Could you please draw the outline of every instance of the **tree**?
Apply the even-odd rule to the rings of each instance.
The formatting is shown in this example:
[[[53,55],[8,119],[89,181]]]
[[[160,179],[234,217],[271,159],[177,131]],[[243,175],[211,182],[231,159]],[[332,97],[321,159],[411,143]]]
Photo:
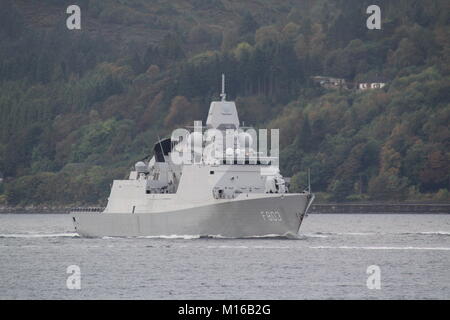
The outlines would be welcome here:
[[[341,180],[337,179],[339,180],[334,180],[330,185],[329,189],[328,190],[332,195],[331,200],[338,202],[342,202],[345,201],[348,196],[353,193],[353,183],[351,179],[345,179]]]
[[[282,33],[286,40],[291,41],[293,41],[297,36],[300,30],[300,26],[292,22],[290,22],[283,28]]]
[[[183,124],[183,122],[187,120],[185,115],[189,114],[189,111],[192,111],[192,104],[188,101],[186,97],[182,96],[177,96],[172,99],[169,112],[164,121],[164,125],[167,127],[172,127],[178,124],[178,125]]]
[[[377,176],[371,179],[369,183],[369,194],[372,200],[404,200],[406,196],[407,188],[408,183],[406,178],[402,178],[397,175],[391,171],[384,171]]]
[[[389,63],[399,68],[403,68],[411,66],[418,65],[422,63],[424,59],[424,57],[420,51],[415,44],[409,38],[405,38],[401,40],[397,49],[389,58]]]
[[[176,35],[172,33],[168,33],[163,39],[159,47],[159,51],[162,57],[164,57],[166,61],[169,60],[177,60],[182,58],[186,56],[182,47],[182,41],[179,36]]]
[[[188,40],[190,43],[197,44],[207,42],[209,42],[211,37],[208,31],[205,27],[201,25],[197,25],[190,30],[188,36]]]
[[[271,48],[275,49],[280,39],[280,34],[276,27],[272,25],[268,26],[265,26],[258,29],[255,34],[255,42],[256,46],[259,46],[266,49]]]
[[[442,188],[448,188],[450,181],[450,158],[448,153],[446,154],[440,150],[433,150],[428,156],[424,167],[420,173],[420,179],[423,184],[429,189],[436,191]]]
[[[223,34],[221,47],[221,51],[225,52],[230,50],[238,43],[239,39],[239,35],[237,30],[233,28],[229,28],[224,31]]]
[[[241,21],[238,28],[238,32],[242,35],[255,32],[259,26],[252,15],[248,12],[246,12],[241,19]]]

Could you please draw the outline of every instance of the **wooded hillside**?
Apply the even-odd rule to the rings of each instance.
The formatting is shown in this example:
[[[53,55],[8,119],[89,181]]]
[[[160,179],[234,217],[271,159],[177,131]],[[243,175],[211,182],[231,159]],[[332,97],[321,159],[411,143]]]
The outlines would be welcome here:
[[[133,164],[149,154],[158,136],[170,135],[172,130],[183,125],[192,125],[194,119],[205,120],[210,101],[218,98],[221,72],[227,75],[227,97],[236,101],[241,120],[247,125],[280,129],[282,175],[292,176],[292,191],[300,191],[306,186],[306,172],[310,167],[313,191],[318,193],[322,201],[391,200],[450,200],[450,2],[446,0],[377,0],[382,12],[382,30],[368,30],[366,9],[374,1],[358,0],[256,0],[242,1],[220,0],[76,0],[82,11],[81,30],[68,30],[66,8],[75,1],[51,0],[1,0],[0,5],[0,175],[5,179],[0,185],[0,204],[104,204],[113,178],[124,178]],[[345,79],[349,88],[325,89],[311,79],[315,76],[326,76]],[[382,89],[356,90],[355,83],[386,82]]]

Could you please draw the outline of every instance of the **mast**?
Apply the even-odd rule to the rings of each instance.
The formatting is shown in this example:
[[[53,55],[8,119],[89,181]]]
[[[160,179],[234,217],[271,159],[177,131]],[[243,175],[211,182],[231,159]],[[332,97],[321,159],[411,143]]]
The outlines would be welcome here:
[[[222,74],[222,91],[220,95],[221,99],[221,101],[226,101],[225,86],[225,76],[226,75]]]

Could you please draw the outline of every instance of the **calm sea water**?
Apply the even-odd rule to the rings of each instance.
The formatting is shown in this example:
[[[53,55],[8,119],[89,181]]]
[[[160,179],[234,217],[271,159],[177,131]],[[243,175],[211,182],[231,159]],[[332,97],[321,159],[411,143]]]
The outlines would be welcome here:
[[[417,299],[450,299],[450,215],[311,215],[303,222],[301,240],[259,239],[240,240],[210,239],[101,238],[87,239],[78,237],[68,215],[0,214],[0,299]],[[66,288],[67,268],[71,265],[79,265],[81,272],[81,290],[70,290]],[[376,264],[380,269],[381,290],[367,289],[367,267]]]

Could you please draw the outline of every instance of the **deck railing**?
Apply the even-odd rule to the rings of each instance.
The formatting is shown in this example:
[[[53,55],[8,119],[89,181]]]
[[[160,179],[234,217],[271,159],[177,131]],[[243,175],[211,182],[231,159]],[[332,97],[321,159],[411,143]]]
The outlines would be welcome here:
[[[71,211],[73,213],[100,213],[104,211],[105,207],[88,207],[80,208],[82,207],[78,207],[76,208],[72,208]]]

